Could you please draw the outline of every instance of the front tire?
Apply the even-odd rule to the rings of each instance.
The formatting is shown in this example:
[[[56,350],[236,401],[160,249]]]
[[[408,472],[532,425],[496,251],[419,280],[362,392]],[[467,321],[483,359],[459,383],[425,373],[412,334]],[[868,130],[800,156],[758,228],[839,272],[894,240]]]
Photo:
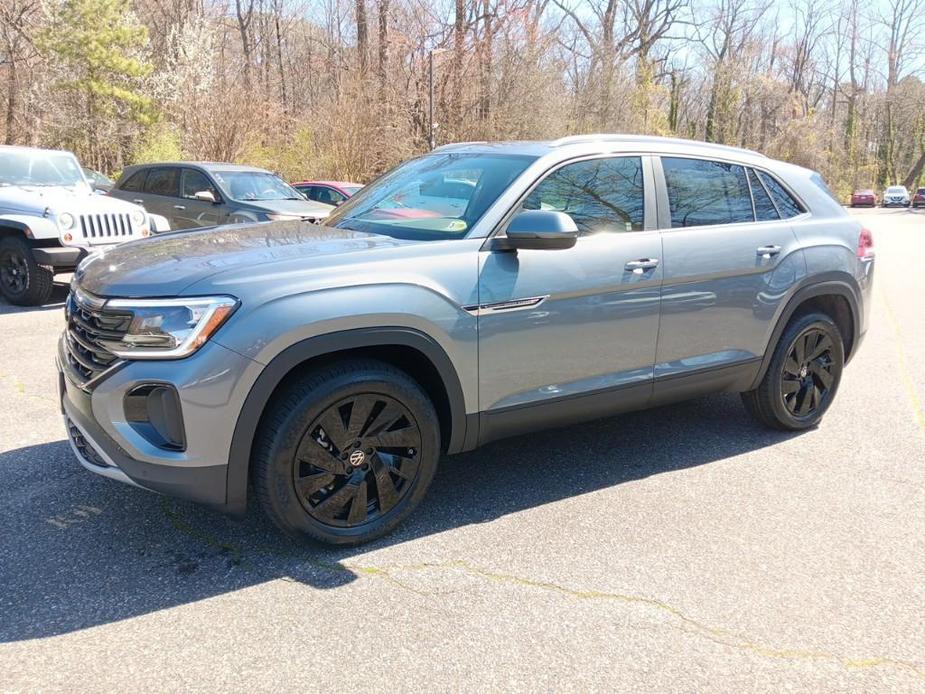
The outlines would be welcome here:
[[[799,431],[814,427],[819,423],[835,397],[844,366],[844,346],[840,331],[828,315],[816,312],[794,318],[781,335],[766,373],[757,388],[741,394],[746,408],[761,424],[780,430]]]
[[[6,300],[13,304],[23,306],[32,306],[44,304],[50,298],[53,288],[53,271],[47,267],[37,264],[30,248],[24,239],[14,236],[0,239],[0,292]]]
[[[423,499],[436,471],[440,450],[440,425],[432,403],[416,381],[403,372],[387,364],[372,360],[350,360],[321,368],[304,375],[274,399],[260,427],[252,463],[253,481],[257,498],[269,518],[288,535],[335,545],[356,545],[381,537],[401,523]]]

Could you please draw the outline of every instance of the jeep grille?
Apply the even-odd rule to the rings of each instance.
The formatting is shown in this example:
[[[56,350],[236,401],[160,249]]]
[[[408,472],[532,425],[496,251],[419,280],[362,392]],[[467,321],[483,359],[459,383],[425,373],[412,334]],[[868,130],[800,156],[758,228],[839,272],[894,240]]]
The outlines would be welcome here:
[[[83,238],[88,239],[119,238],[133,236],[133,231],[130,214],[111,214],[88,214],[80,216],[80,228]]]

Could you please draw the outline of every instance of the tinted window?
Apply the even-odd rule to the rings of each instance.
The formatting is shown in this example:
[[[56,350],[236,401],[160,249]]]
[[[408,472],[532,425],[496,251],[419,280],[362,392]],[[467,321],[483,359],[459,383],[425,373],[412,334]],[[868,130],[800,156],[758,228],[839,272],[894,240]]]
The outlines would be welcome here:
[[[145,193],[176,197],[178,194],[178,177],[179,169],[171,167],[163,167],[150,170],[145,186]]]
[[[767,191],[762,184],[753,170],[749,168],[748,175],[755,207],[755,212],[757,221],[779,220],[780,216]]]
[[[754,221],[751,198],[744,168],[738,165],[721,162],[693,159],[662,157],[662,162],[667,188],[672,226],[678,227],[725,224]]]
[[[759,172],[759,177],[769,191],[781,214],[782,218],[788,218],[796,216],[803,212],[801,205],[791,196],[775,178],[763,172]]]
[[[641,159],[637,157],[619,157],[584,161],[564,166],[546,177],[529,195],[523,205],[524,209],[561,211],[570,215],[582,234],[605,232],[624,232],[642,230],[644,220],[644,204],[643,177]]]
[[[146,176],[148,172],[146,170],[142,170],[131,175],[120,187],[123,190],[131,192],[141,192],[144,186]]]
[[[193,198],[197,192],[211,192],[218,200],[218,197],[214,187],[206,176],[199,171],[188,169],[184,169],[182,178],[181,197],[188,198]]]

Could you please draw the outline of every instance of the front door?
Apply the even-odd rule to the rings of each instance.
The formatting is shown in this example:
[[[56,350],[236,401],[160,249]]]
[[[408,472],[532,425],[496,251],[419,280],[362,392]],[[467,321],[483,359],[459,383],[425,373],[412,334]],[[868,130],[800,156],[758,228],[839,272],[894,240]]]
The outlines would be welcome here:
[[[180,198],[174,206],[174,219],[176,223],[175,229],[186,229],[218,225],[222,223],[226,216],[223,212],[224,208],[221,204],[221,196],[217,189],[207,176],[200,171],[188,168],[183,168],[181,177],[180,190]],[[211,193],[216,202],[195,199],[196,194],[203,192]]]
[[[563,165],[545,177],[526,198],[521,208],[565,211],[575,220],[581,234],[573,248],[558,250],[481,251],[480,256],[479,301],[479,393],[481,440],[514,433],[542,422],[546,425],[578,421],[644,405],[651,394],[659,314],[659,294],[662,277],[660,235],[656,228],[653,187],[648,156],[621,156],[582,160]]]
[[[664,273],[656,370],[656,401],[695,394],[700,383],[702,390],[746,387],[756,374],[771,331],[773,318],[789,287],[805,273],[802,255],[788,218],[803,213],[796,201],[772,178],[749,167],[718,161],[678,157],[661,157],[667,203],[663,221]],[[774,195],[787,195],[775,202]]]

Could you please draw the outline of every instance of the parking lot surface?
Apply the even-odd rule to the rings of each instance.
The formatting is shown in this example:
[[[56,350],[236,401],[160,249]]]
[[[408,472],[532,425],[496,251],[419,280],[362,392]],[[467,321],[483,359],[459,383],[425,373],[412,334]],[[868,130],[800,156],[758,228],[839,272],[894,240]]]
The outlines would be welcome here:
[[[197,690],[473,690],[741,691],[746,690],[925,691],[925,214],[901,210],[856,212],[875,233],[877,260],[872,326],[860,351],[847,369],[834,405],[819,429],[793,436],[766,430],[749,420],[736,395],[723,395],[517,439],[444,460],[427,500],[398,532],[368,547],[335,551],[291,544],[252,510],[243,522],[97,477],[83,470],[70,453],[56,402],[53,357],[66,287],[57,287],[52,305],[38,309],[0,308],[0,691]]]

